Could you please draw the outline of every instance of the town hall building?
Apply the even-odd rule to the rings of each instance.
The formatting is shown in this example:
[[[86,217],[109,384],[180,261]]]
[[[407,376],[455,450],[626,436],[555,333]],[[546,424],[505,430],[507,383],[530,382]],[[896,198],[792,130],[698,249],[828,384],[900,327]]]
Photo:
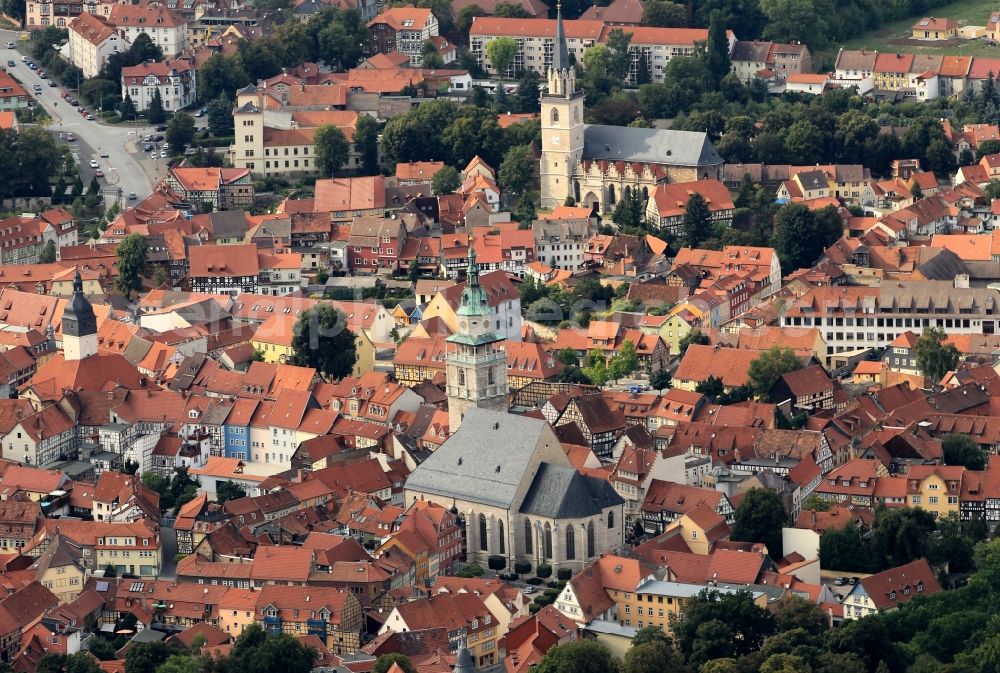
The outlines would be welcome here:
[[[584,94],[577,89],[574,68],[569,61],[568,49],[561,14],[557,16],[555,45],[551,66],[547,73],[547,91],[541,96],[542,146],[540,168],[541,208],[550,209],[563,205],[569,196],[579,205],[597,206],[600,213],[611,213],[618,201],[632,190],[639,190],[644,201],[661,182],[689,182],[708,178],[721,180],[724,162],[705,133],[696,132],[584,124]]]

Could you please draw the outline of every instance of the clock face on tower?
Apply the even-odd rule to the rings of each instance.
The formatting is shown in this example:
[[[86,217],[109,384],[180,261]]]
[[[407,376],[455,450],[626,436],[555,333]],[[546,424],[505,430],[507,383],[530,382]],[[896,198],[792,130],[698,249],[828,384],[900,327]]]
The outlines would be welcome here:
[[[561,144],[561,137],[559,136],[553,136],[551,139],[552,144],[557,145]]]

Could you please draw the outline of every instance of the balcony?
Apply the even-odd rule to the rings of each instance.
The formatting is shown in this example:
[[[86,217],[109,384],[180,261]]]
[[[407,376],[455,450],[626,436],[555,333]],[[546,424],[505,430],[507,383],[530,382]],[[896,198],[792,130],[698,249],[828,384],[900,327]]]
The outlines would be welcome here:
[[[476,354],[467,354],[459,352],[450,352],[445,355],[446,361],[450,361],[459,364],[463,364],[472,365],[478,362],[484,364],[491,365],[503,363],[505,367],[507,359],[505,351],[501,350]]]

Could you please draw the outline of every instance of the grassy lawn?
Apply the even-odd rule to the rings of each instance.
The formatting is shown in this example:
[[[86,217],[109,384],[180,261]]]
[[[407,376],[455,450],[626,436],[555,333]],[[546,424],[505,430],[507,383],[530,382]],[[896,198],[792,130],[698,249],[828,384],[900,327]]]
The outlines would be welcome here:
[[[985,39],[963,40],[959,43],[946,46],[937,46],[932,42],[926,44],[915,44],[897,43],[893,41],[911,36],[911,28],[920,17],[911,17],[906,19],[887,24],[876,30],[865,33],[856,38],[846,41],[842,46],[846,49],[859,49],[863,48],[885,52],[895,52],[958,55],[989,56],[1000,57],[1000,46],[990,46]],[[985,27],[991,12],[1000,10],[1000,6],[988,0],[959,0],[950,4],[936,8],[928,14],[938,17],[955,19],[962,25],[972,25]],[[820,52],[823,62],[832,66],[839,48],[833,48]]]

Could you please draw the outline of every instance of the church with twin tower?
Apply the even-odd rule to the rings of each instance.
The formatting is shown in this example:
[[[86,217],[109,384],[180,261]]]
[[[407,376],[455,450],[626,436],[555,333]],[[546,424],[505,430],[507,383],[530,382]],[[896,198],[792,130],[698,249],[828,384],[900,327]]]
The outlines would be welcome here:
[[[557,15],[551,61],[546,72],[546,90],[541,96],[541,126],[542,144],[540,168],[541,208],[550,209],[563,205],[570,198],[578,205],[594,206],[601,213],[611,213],[620,199],[634,190],[646,200],[658,184],[666,182],[687,182],[710,178],[721,179],[724,162],[705,133],[697,132],[585,124],[584,95],[577,87],[575,66],[571,63],[561,13],[561,6],[557,5]]]

